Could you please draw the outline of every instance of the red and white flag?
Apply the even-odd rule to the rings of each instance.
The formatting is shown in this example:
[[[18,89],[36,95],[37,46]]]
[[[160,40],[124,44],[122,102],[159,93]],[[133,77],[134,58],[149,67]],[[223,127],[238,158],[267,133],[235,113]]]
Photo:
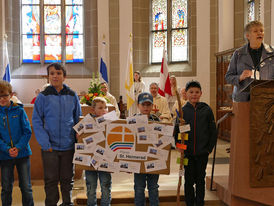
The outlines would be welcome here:
[[[169,76],[168,67],[167,63],[166,52],[164,48],[163,53],[161,68],[160,77],[159,87],[159,91],[158,91],[161,96],[165,97],[165,94],[172,95],[171,90],[171,86]]]

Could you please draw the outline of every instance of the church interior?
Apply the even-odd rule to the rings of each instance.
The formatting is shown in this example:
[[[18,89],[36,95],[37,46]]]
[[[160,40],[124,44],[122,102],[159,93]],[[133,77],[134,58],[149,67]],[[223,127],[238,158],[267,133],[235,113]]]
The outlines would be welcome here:
[[[108,91],[115,97],[122,115],[126,116],[127,92],[125,86],[129,65],[139,72],[145,87],[143,91],[149,92],[151,82],[159,83],[164,54],[167,61],[169,76],[176,76],[177,88],[184,88],[187,82],[194,80],[200,82],[202,89],[201,101],[207,103],[212,109],[218,128],[216,151],[210,154],[206,171],[206,182],[205,205],[257,206],[274,205],[274,168],[273,157],[268,161],[273,167],[264,171],[265,176],[252,182],[249,171],[249,161],[252,165],[252,158],[263,158],[256,156],[248,157],[252,150],[259,151],[261,143],[253,138],[249,146],[249,127],[256,129],[250,130],[259,136],[259,131],[251,120],[257,113],[250,112],[248,103],[234,105],[232,98],[233,85],[226,83],[225,76],[234,51],[247,43],[244,28],[247,23],[257,20],[263,23],[264,31],[264,43],[274,46],[274,0],[269,0],[1,0],[0,7],[1,14],[0,29],[0,72],[5,70],[4,60],[7,48],[11,77],[11,84],[16,96],[24,106],[30,120],[33,108],[32,100],[36,95],[36,89],[41,90],[48,82],[46,66],[57,61],[65,66],[67,73],[64,83],[77,93],[80,98],[87,93],[92,79],[100,73],[101,60],[105,62],[108,80]],[[171,149],[170,164],[170,175],[162,174],[159,180],[159,193],[160,205],[176,206],[176,197],[179,168],[177,160],[180,155],[175,149]],[[134,185],[133,174],[123,172],[112,174],[112,205],[129,206],[134,204]],[[30,143],[33,153],[31,160],[32,168],[31,172],[32,176],[31,180],[35,205],[44,205],[45,196],[40,148],[33,133]],[[76,170],[72,195],[75,205],[87,205],[86,188],[83,170]],[[13,206],[22,205],[19,184],[16,179],[13,190]],[[183,183],[180,192],[180,205],[185,205]],[[273,131],[268,129],[269,144],[274,144]],[[88,107],[82,106],[83,115],[89,113]],[[268,154],[274,154],[274,149],[270,148]],[[97,195],[100,200],[100,187]],[[273,127],[274,112],[271,119]],[[254,104],[262,104],[254,100]]]

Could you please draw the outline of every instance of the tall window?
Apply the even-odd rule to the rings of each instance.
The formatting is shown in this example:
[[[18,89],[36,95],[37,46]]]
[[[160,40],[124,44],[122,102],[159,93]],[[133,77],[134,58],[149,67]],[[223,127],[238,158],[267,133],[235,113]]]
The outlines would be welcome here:
[[[247,7],[248,15],[248,22],[254,21],[255,19],[255,0],[248,0],[248,9]]]
[[[62,62],[71,63],[82,62],[84,61],[83,42],[83,0],[22,0],[21,10],[22,24],[21,22],[22,59],[23,63],[43,63]]]
[[[151,40],[151,63],[158,63],[162,61],[163,51],[164,45],[167,50],[168,55],[170,62],[179,62],[188,61],[188,12],[188,4],[187,0],[152,0],[152,5]]]

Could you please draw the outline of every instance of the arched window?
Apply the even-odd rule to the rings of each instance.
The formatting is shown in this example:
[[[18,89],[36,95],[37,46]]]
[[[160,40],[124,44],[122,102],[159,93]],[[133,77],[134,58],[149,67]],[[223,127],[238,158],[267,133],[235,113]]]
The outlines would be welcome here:
[[[255,0],[248,0],[248,5],[247,9],[248,17],[248,22],[254,21],[255,19]]]
[[[188,41],[188,36],[189,32],[188,25],[188,0],[152,0],[151,7],[151,14],[152,12],[151,21],[151,40],[150,38],[151,46],[151,63],[158,63],[162,61],[163,51],[164,45],[166,49],[168,54],[168,62],[185,62],[189,60]]]
[[[21,43],[22,47],[21,54],[23,63],[48,63],[57,62],[76,63],[84,61],[83,26],[83,0],[21,0]]]
[[[259,0],[245,0],[245,24],[252,21],[256,20],[260,20],[261,18],[261,1]]]

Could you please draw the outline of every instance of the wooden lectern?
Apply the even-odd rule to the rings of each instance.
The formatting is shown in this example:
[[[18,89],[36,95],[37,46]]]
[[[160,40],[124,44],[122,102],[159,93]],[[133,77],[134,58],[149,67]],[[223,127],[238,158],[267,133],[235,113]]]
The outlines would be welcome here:
[[[233,104],[233,114],[231,128],[231,149],[230,160],[229,183],[229,191],[231,194],[231,200],[230,205],[233,206],[243,205],[247,206],[268,205],[274,205],[274,124],[274,80],[267,81],[255,81],[250,86],[250,102],[238,102]]]

